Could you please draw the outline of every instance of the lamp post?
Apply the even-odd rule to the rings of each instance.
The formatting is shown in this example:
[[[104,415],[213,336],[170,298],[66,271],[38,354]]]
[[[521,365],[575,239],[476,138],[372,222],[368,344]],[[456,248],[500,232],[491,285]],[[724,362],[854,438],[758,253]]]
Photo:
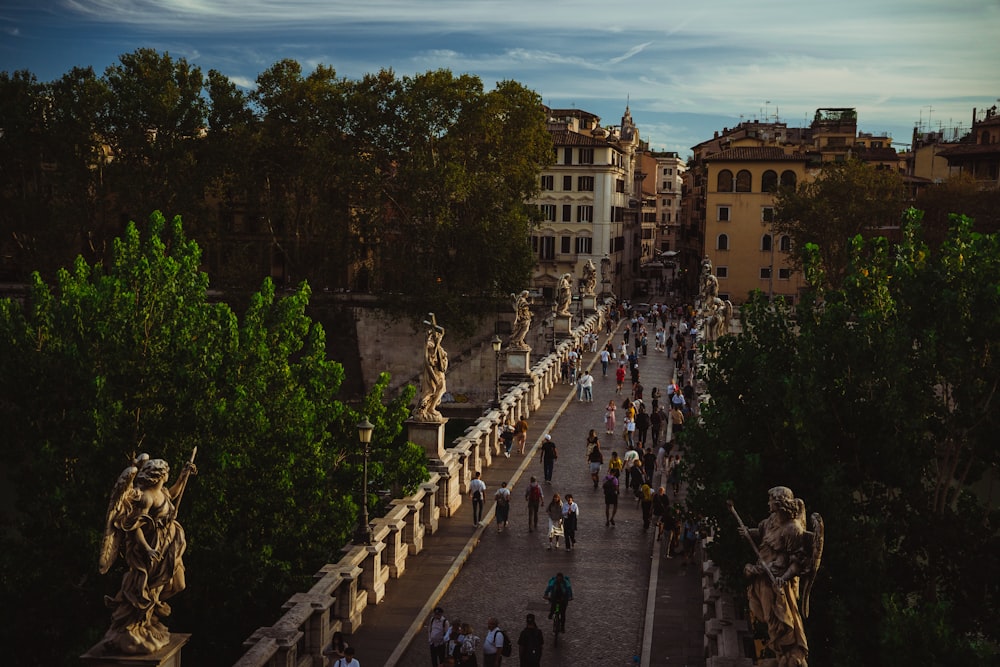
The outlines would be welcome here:
[[[359,441],[363,448],[363,482],[362,515],[355,539],[355,543],[370,545],[372,541],[372,531],[369,522],[368,499],[368,464],[370,452],[370,445],[374,426],[364,417],[362,422],[357,424]]]
[[[491,340],[491,346],[495,356],[495,360],[494,389],[495,389],[493,407],[498,409],[500,406],[500,396],[499,373],[498,369],[499,365],[500,352],[502,344],[500,337],[496,333]]]

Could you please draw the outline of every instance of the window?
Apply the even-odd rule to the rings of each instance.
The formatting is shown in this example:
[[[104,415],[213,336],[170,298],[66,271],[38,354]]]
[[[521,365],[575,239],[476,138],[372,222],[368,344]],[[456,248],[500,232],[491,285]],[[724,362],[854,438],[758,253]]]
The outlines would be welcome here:
[[[733,173],[729,170],[723,170],[719,172],[717,179],[717,192],[733,192]]]
[[[791,251],[791,241],[790,236],[786,235],[782,235],[779,240],[779,251],[787,253]]]
[[[566,147],[564,150],[564,164],[569,165],[573,164],[573,149],[570,147]]]
[[[594,177],[590,176],[579,176],[578,179],[578,191],[594,191]]]
[[[673,175],[673,169],[671,168],[663,168],[663,175],[667,176],[668,175]]]
[[[778,276],[780,280],[789,280],[791,276],[791,269],[787,268],[779,268]]]
[[[717,221],[730,221],[730,206],[717,206]]]
[[[771,279],[771,268],[767,267],[762,267],[759,271],[761,279]]]
[[[716,249],[724,251],[729,249],[729,240],[727,234],[719,234],[717,238],[717,242]]]
[[[728,278],[728,267],[724,266],[716,267],[716,276],[721,279]]]
[[[571,236],[560,236],[560,253],[565,254],[569,254],[571,246]]]
[[[540,238],[539,256],[541,260],[554,260],[555,256],[555,238],[550,236]]]
[[[774,221],[774,207],[766,206],[761,208],[761,221],[764,223],[770,223]]]
[[[577,222],[593,222],[593,205],[581,205],[577,207]]]
[[[594,149],[590,148],[580,148],[579,151],[579,164],[593,164],[594,160]]]
[[[592,238],[588,237],[577,237],[575,240],[576,254],[592,254]]]
[[[562,189],[565,191],[572,191],[572,176],[567,175],[563,177],[563,182]]]
[[[550,175],[543,175],[541,178],[541,190],[554,190],[554,176]]]
[[[780,182],[782,186],[795,187],[797,178],[794,172],[790,170],[784,170],[781,175]]]
[[[661,216],[661,221],[665,223],[670,223],[671,221],[671,213],[669,212],[664,212]]]
[[[572,205],[562,205],[562,222],[572,222],[571,214],[572,215]]]
[[[624,213],[625,209],[623,207],[611,206],[611,222],[624,222]]]
[[[752,178],[751,173],[747,170],[741,170],[737,173],[736,180],[736,192],[744,192],[748,193],[751,192]]]
[[[556,221],[556,205],[543,204],[545,205],[540,205],[540,209],[542,214],[543,221]]]
[[[669,191],[672,191],[673,189],[673,184],[672,182],[668,182],[665,189]]]
[[[772,251],[772,236],[769,234],[764,234],[761,238],[761,251],[768,252]]]
[[[774,192],[777,190],[778,182],[778,174],[773,170],[768,170],[763,173],[761,180],[761,192]]]
[[[616,192],[623,193],[625,192],[625,183],[624,179],[616,179]]]

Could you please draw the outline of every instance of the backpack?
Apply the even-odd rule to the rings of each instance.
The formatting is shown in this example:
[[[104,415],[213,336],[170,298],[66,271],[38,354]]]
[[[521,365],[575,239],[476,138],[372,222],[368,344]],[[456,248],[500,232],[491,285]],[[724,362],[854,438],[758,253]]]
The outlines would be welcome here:
[[[497,628],[496,633],[503,637],[503,642],[500,648],[500,652],[501,656],[506,657],[511,656],[512,652],[512,646],[505,632]],[[496,640],[496,637],[494,637],[494,644]]]
[[[542,494],[541,490],[539,486],[536,485],[531,487],[530,486],[528,499],[532,502],[541,502],[542,498]]]
[[[609,494],[614,493],[615,488],[613,479],[609,478],[604,480],[603,487],[602,487],[605,493]]]

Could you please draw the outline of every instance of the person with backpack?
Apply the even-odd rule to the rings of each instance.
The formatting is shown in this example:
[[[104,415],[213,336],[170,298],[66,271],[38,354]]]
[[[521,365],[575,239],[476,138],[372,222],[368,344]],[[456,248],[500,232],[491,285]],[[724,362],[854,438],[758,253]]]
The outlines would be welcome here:
[[[487,622],[488,631],[482,643],[483,653],[483,661],[484,667],[500,667],[503,658],[511,655],[511,645],[504,631],[498,625],[498,620],[494,617],[490,617]]]
[[[481,522],[485,500],[486,485],[481,479],[481,472],[475,471],[473,480],[469,483],[469,492],[472,503],[473,519],[473,525],[478,527]]]
[[[544,642],[544,635],[540,628],[538,628],[534,614],[526,614],[526,626],[519,635],[518,642],[520,663],[521,667],[539,667],[541,659]]]
[[[351,646],[347,646],[344,651],[344,657],[340,658],[333,663],[332,667],[360,667],[360,663],[355,657],[355,649]]]
[[[527,501],[528,517],[528,532],[537,531],[539,510],[544,498],[541,488],[535,476],[531,476],[529,484],[525,494],[525,500]]]
[[[614,525],[614,518],[617,512],[618,506],[619,484],[618,478],[609,471],[604,480],[602,489],[604,493],[606,509],[606,526],[610,525]],[[617,457],[617,453],[613,453],[613,459]]]
[[[510,499],[510,491],[507,487],[507,482],[503,481],[500,486],[495,495],[496,507],[496,511],[495,515],[496,519],[497,533],[501,532],[507,528],[509,519]]]
[[[457,664],[460,667],[478,667],[478,663],[477,654],[482,642],[481,638],[473,632],[471,624],[463,622],[461,640],[461,645]]]
[[[449,632],[451,627],[441,607],[437,607],[433,610],[433,614],[428,624],[428,641],[430,649],[432,663],[432,667],[437,667],[445,664],[446,658]]]

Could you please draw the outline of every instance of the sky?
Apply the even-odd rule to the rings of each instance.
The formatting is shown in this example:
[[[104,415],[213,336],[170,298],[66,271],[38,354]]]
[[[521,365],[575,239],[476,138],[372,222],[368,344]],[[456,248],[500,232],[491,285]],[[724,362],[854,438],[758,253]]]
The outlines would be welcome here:
[[[29,70],[41,81],[53,81],[77,66],[92,66],[99,75],[123,54],[150,47],[201,68],[217,70],[249,89],[259,74],[281,59],[296,59],[308,73],[322,63],[350,80],[388,68],[401,77],[442,68],[478,76],[488,90],[501,80],[515,80],[537,92],[549,107],[578,108],[599,115],[603,125],[618,125],[626,106],[650,148],[690,156],[690,147],[743,120],[781,120],[792,126],[806,125],[819,107],[855,107],[860,131],[891,134],[899,150],[910,144],[912,129],[969,129],[973,108],[991,107],[1000,101],[1000,0],[634,0],[630,2],[490,0],[4,0],[0,5],[0,71]]]

